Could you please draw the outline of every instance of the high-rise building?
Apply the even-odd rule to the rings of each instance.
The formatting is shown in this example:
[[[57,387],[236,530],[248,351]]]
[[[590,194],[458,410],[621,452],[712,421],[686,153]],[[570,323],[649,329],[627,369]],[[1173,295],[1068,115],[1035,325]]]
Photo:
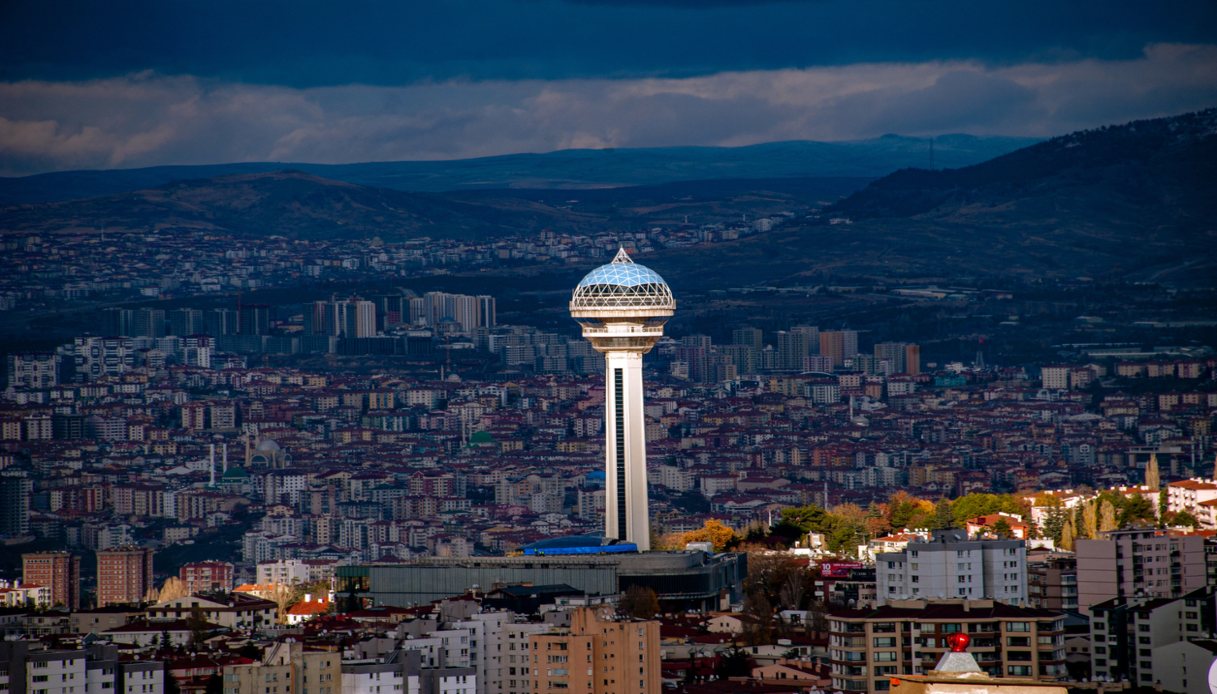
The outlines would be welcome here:
[[[586,275],[577,286],[570,302],[571,315],[581,324],[583,335],[595,349],[605,355],[606,369],[605,389],[606,475],[606,537],[634,543],[643,551],[649,549],[649,520],[643,400],[642,358],[663,335],[663,326],[675,310],[675,300],[667,283],[656,272],[633,262],[622,247],[611,263],[599,267]]]
[[[134,312],[130,336],[161,337],[166,334],[166,322],[165,311],[161,309],[141,308]]]
[[[823,331],[819,333],[820,354],[831,359],[834,368],[841,366],[846,358],[852,357],[857,354],[857,331],[849,330],[842,330],[838,331]]]
[[[53,353],[24,353],[8,355],[7,386],[13,388],[36,390],[53,388],[58,385],[61,357]]]
[[[153,588],[153,552],[150,548],[122,547],[97,552],[97,607],[103,607],[114,604],[136,604],[143,601]]]
[[[207,312],[204,317],[205,324],[203,332],[214,337],[238,334],[238,318],[236,309],[218,308]]]
[[[428,292],[424,296],[409,299],[409,320],[412,324],[438,327],[442,322],[455,323],[459,328],[460,332],[471,333],[479,328],[488,328],[496,326],[497,314],[495,299],[488,295],[469,296],[436,292]]]
[[[242,335],[267,335],[270,331],[270,313],[271,309],[270,305],[254,304],[239,305],[237,323],[237,332]]]
[[[777,331],[776,339],[778,367],[780,370],[801,372],[807,369],[808,363],[808,358],[813,352],[813,335],[818,329],[802,326],[786,331]],[[818,340],[818,334],[814,339]]]
[[[992,599],[1014,605],[1027,605],[1027,575],[1025,542],[1021,540],[997,540],[969,539],[965,530],[937,530],[929,542],[909,542],[904,551],[876,554],[878,603],[882,605],[892,600],[913,599]]]
[[[757,328],[748,327],[732,330],[732,345],[740,345],[749,347],[759,353],[764,348],[763,337],[763,331]]]
[[[1136,597],[1159,598],[1176,598],[1206,585],[1206,572],[1203,537],[1195,535],[1181,536],[1152,528],[1109,531],[1103,539],[1078,539],[1075,546],[1077,562],[1078,609],[1088,615],[1090,606],[1112,599],[1123,601]]]
[[[580,608],[572,611],[570,628],[557,633],[534,634],[529,637],[532,671],[532,693],[549,694],[560,692],[584,692],[598,694],[615,694],[621,692],[636,694],[658,694],[662,689],[659,646],[659,623],[655,621],[615,620],[601,618],[593,608]]]
[[[80,557],[64,551],[48,551],[22,554],[23,573],[22,578],[23,584],[43,586],[50,588],[50,600],[52,605],[61,605],[73,610],[80,609]]]
[[[206,325],[202,310],[183,308],[172,311],[169,315],[170,334],[180,336],[200,335],[206,332]]]
[[[0,536],[20,536],[29,534],[29,522],[30,500],[33,490],[32,481],[26,472],[12,469],[0,471]]]
[[[1214,615],[1216,604],[1213,587],[1199,589],[1173,599],[1143,597],[1107,600],[1090,606],[1091,681],[1125,681],[1144,687],[1150,687],[1167,679],[1169,671],[1180,669],[1177,658],[1164,658],[1164,650],[1178,643],[1212,639],[1215,634]],[[1206,676],[1208,664],[1202,668],[1183,673],[1183,679],[1192,679],[1198,686],[1166,689],[1169,691],[1208,691]]]
[[[828,614],[832,687],[848,694],[873,694],[891,689],[892,676],[899,674],[924,674],[932,670],[950,648],[948,641],[952,634],[965,633],[971,637],[970,651],[982,671],[990,676],[1053,680],[1065,676],[1064,620],[1061,613],[1002,604],[991,600],[953,600],[941,601],[907,600],[871,609],[833,610]]]

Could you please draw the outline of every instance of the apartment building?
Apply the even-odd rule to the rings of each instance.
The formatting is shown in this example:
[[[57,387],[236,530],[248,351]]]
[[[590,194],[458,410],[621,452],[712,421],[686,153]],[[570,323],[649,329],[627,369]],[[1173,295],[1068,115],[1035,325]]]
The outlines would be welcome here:
[[[224,668],[223,679],[223,694],[340,694],[342,686],[341,654],[325,651],[305,651],[303,644],[289,639],[275,644],[267,650],[261,661],[248,664],[229,665]]]
[[[76,611],[80,608],[80,558],[65,551],[49,551],[22,554],[22,582],[26,585],[45,586],[50,590],[50,605],[60,605]]]
[[[133,604],[142,602],[148,597],[153,587],[153,552],[150,548],[128,547],[97,551],[97,607],[103,607],[114,604]]]
[[[571,691],[616,694],[620,692],[635,694],[658,694],[661,690],[659,623],[654,621],[615,620],[591,608],[578,608],[570,612],[571,623],[569,628],[546,634],[535,634],[530,637],[532,693],[537,694],[565,693]]]
[[[1126,679],[1135,686],[1152,687],[1173,676],[1177,662],[1159,656],[1163,649],[1182,642],[1190,642],[1213,638],[1217,613],[1217,602],[1213,588],[1203,588],[1176,598],[1141,598],[1129,600],[1112,599],[1090,606],[1091,662],[1093,679],[1115,681]],[[1192,677],[1198,682],[1205,680],[1202,673],[1192,672]]]
[[[1112,599],[1123,601],[1139,596],[1150,598],[1173,598],[1203,587],[1206,581],[1204,538],[1193,535],[1175,535],[1153,528],[1109,531],[1102,539],[1080,539],[1076,543],[1078,594],[1078,608],[1085,615],[1091,606]]]
[[[1028,560],[1028,607],[1060,611],[1076,611],[1078,607],[1078,581],[1076,556],[1061,554],[1051,554],[1047,556]]]
[[[950,650],[948,639],[952,634],[962,632],[972,637],[969,651],[976,659],[981,669],[992,676],[1053,680],[1065,676],[1064,625],[1063,616],[1057,612],[1014,606],[991,600],[897,600],[871,610],[832,610],[828,615],[830,638],[830,665],[833,688],[852,694],[871,694],[889,690],[891,676],[898,674],[921,674],[933,669],[943,654]]]
[[[930,541],[909,541],[903,551],[876,554],[878,604],[882,605],[893,600],[920,599],[992,599],[1014,605],[1026,605],[1027,599],[1026,545],[1022,540],[1001,540],[969,539],[965,531],[956,529],[934,531]]]

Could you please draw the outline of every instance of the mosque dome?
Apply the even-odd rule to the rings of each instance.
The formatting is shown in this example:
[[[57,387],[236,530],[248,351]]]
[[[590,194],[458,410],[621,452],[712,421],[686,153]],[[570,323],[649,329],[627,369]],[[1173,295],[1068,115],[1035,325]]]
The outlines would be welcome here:
[[[659,274],[645,266],[634,263],[622,247],[610,263],[601,266],[588,273],[579,283],[574,291],[570,304],[571,312],[606,309],[630,309],[646,311],[659,311],[668,316],[675,308],[675,300],[668,285]]]
[[[280,446],[273,439],[265,439],[258,444],[256,450],[260,452],[273,453],[277,452],[281,450]]]

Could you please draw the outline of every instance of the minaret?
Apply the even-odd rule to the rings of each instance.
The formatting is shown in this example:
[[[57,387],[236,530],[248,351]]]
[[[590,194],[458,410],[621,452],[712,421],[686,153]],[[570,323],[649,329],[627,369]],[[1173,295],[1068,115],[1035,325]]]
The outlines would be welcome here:
[[[582,334],[596,350],[604,354],[606,363],[605,402],[606,458],[605,537],[637,544],[640,551],[649,551],[649,520],[643,400],[642,358],[663,335],[663,326],[675,311],[675,302],[669,287],[657,273],[633,262],[622,247],[611,262],[588,273],[576,287],[570,303],[571,316],[583,326]]]

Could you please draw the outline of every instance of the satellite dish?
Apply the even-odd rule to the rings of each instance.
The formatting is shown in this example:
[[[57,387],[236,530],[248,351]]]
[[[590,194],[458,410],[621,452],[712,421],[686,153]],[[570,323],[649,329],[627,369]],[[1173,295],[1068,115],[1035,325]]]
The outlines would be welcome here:
[[[1217,660],[1215,660],[1209,668],[1207,678],[1209,691],[1213,694],[1217,694]]]

